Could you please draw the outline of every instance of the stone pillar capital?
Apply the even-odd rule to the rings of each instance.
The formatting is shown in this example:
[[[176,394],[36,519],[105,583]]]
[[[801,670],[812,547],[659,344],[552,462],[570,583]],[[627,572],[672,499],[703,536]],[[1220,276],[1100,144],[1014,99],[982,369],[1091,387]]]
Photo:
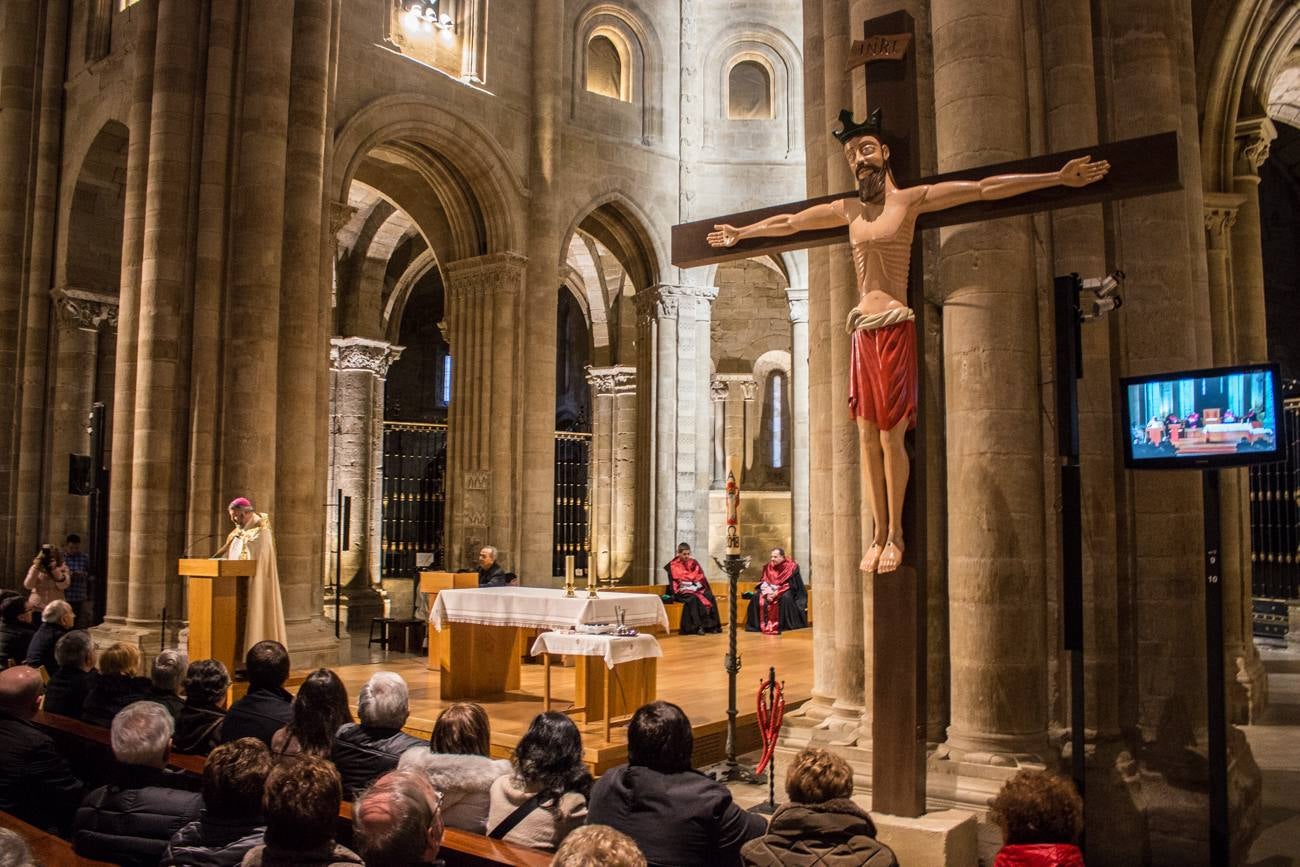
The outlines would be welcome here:
[[[710,397],[713,402],[722,402],[728,399],[730,392],[730,388],[728,382],[723,378],[715,374],[710,381]]]
[[[329,227],[330,237],[336,239],[339,233],[351,220],[357,212],[357,208],[353,207],[346,202],[331,201],[329,211]]]
[[[398,359],[405,348],[385,342],[358,337],[331,338],[330,364],[333,369],[340,372],[363,371],[371,373],[380,379],[385,379],[392,364]]]
[[[656,319],[677,318],[685,311],[697,312],[702,304],[707,309],[718,296],[718,287],[659,284],[636,294],[638,313],[639,317],[651,317]]]
[[[789,317],[792,324],[804,323],[808,322],[808,305],[809,293],[807,288],[790,288],[786,290],[789,307]]]
[[[473,298],[499,293],[517,293],[524,285],[528,259],[514,252],[502,252],[458,260],[443,268],[444,283],[450,300],[467,301]]]
[[[586,366],[586,378],[596,397],[607,397],[635,393],[636,387],[636,368],[629,366],[612,366],[602,367]]]
[[[1277,130],[1271,119],[1266,116],[1259,116],[1238,120],[1235,129],[1234,160],[1234,178],[1249,177],[1258,180],[1258,172],[1261,165],[1268,157],[1271,144],[1277,137]]]
[[[114,331],[118,326],[118,297],[105,293],[70,287],[62,287],[51,291],[51,296],[60,324],[80,330],[97,331],[105,327]]]
[[[1227,236],[1236,221],[1238,210],[1245,198],[1239,194],[1227,193],[1205,193],[1203,203],[1204,227],[1213,242]]]

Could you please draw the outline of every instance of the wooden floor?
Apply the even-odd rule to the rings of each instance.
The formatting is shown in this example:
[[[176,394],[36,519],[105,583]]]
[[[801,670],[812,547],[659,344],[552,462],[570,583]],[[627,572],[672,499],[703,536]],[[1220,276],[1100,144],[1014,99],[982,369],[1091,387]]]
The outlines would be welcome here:
[[[680,705],[692,721],[696,742],[695,761],[696,767],[724,758],[727,698],[727,678],[724,666],[728,638],[724,635],[660,637],[663,654],[658,666],[658,697]],[[743,668],[737,679],[738,753],[759,747],[755,715],[758,680],[766,678],[769,666],[776,666],[778,681],[784,681],[788,712],[810,697],[812,681],[812,629],[806,629],[775,636],[741,632],[737,640]],[[353,651],[353,662],[336,668],[354,704],[360,688],[373,673],[382,669],[402,674],[410,688],[411,717],[406,728],[410,733],[427,738],[436,717],[446,703],[439,700],[439,672],[427,670],[425,657],[366,649],[363,642]],[[482,702],[492,721],[493,753],[506,758],[543,704],[543,669],[540,664],[523,666],[520,691]],[[575,720],[583,731],[585,758],[596,774],[626,760],[626,727],[614,727],[610,743],[604,743],[601,724],[586,726],[580,714]],[[553,694],[557,711],[571,706],[574,693],[574,669],[552,667]]]

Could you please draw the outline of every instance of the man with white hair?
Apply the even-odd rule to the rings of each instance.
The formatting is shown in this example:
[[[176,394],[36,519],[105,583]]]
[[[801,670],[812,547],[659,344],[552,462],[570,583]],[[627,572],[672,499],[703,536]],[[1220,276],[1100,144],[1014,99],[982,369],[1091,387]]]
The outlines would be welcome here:
[[[65,830],[84,791],[82,782],[74,776],[65,759],[58,753],[51,738],[30,722],[39,708],[43,685],[39,672],[27,666],[15,666],[0,672],[0,809],[38,827],[53,830]]]
[[[117,763],[112,782],[88,794],[75,815],[74,851],[85,857],[127,865],[157,865],[171,837],[181,828],[198,817],[202,807],[202,796],[196,792],[183,790],[183,775],[165,770],[175,723],[167,710],[153,701],[137,701],[124,708],[112,719],[111,746]]]
[[[350,799],[383,773],[395,769],[402,752],[413,747],[428,748],[424,741],[401,731],[409,714],[407,684],[399,674],[381,671],[373,675],[360,692],[357,705],[358,723],[347,723],[338,730],[331,758],[341,774],[345,798]]]
[[[499,553],[496,547],[488,545],[480,549],[478,557],[478,581],[480,587],[504,587],[518,584],[518,579],[516,575],[505,571],[499,562]]]
[[[33,668],[45,667],[50,674],[56,673],[58,668],[54,652],[55,644],[73,627],[75,615],[70,604],[60,598],[46,604],[42,612],[42,622],[32,638],[24,664]]]
[[[184,707],[185,702],[179,694],[183,679],[188,666],[188,658],[182,651],[169,649],[159,653],[152,662],[150,675],[151,687],[145,698],[164,707],[175,721]]]
[[[95,649],[89,633],[84,630],[71,630],[59,639],[55,646],[54,655],[59,668],[47,684],[43,710],[80,720],[86,696],[97,680]]]
[[[354,849],[369,867],[402,867],[434,863],[441,844],[443,829],[439,806],[439,798],[426,774],[408,769],[389,772],[381,777],[356,799],[354,810]]]

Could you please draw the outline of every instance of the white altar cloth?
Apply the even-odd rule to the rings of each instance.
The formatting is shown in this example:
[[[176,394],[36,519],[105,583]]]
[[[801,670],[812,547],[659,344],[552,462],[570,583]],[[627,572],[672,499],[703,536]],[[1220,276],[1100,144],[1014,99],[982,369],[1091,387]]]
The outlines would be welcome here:
[[[542,653],[597,657],[602,657],[607,667],[612,670],[615,665],[651,657],[662,657],[662,650],[657,640],[652,635],[642,634],[631,636],[593,635],[569,632],[556,632],[552,631],[539,634],[530,651],[532,657]]]
[[[624,609],[624,624],[633,627],[662,626],[666,631],[670,626],[661,598],[650,594],[603,592],[595,599],[587,598],[585,590],[578,591],[574,598],[566,598],[562,589],[519,587],[495,587],[470,589],[446,589],[439,592],[430,615],[430,621],[439,632],[448,621],[492,626],[570,628],[583,624],[618,622],[617,608]]]

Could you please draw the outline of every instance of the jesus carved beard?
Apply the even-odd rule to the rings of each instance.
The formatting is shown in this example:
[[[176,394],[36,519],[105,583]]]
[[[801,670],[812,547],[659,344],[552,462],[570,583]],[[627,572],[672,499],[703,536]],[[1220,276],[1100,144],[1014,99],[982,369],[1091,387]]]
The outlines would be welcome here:
[[[859,185],[859,197],[861,202],[865,204],[882,202],[884,194],[886,170],[883,166],[879,167],[867,165],[858,179]]]

